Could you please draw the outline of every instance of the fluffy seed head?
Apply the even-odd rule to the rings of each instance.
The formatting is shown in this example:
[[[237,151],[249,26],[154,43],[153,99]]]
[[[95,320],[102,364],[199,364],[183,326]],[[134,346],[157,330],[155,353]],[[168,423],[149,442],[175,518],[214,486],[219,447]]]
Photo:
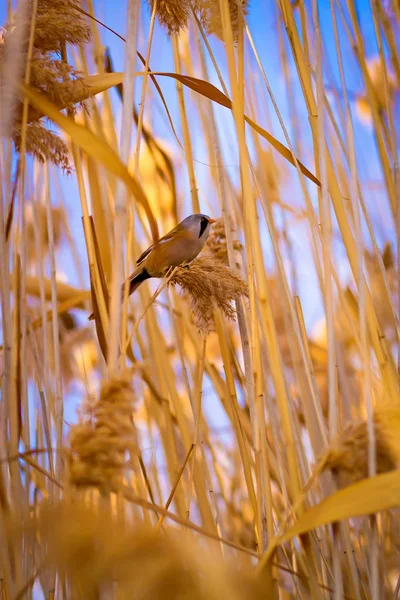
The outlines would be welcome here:
[[[34,44],[30,61],[30,86],[39,91],[60,108],[75,112],[75,104],[81,104],[85,97],[85,90],[82,80],[76,70],[57,57],[64,44],[80,44],[90,40],[91,33],[82,16],[74,7],[79,4],[69,0],[39,0],[36,14]],[[26,151],[42,161],[49,160],[66,172],[71,172],[68,148],[63,140],[54,133],[46,129],[42,121],[38,121],[43,115],[31,107],[28,114],[28,125],[26,133]],[[28,50],[29,22],[15,24],[15,19],[11,19],[4,28],[0,40],[0,68],[9,58],[8,49],[13,47],[13,42],[22,28],[23,34],[20,46],[23,65],[21,71],[25,72]],[[22,101],[16,101],[15,121],[10,124],[7,135],[11,136],[15,144],[16,150],[20,150],[21,140]],[[25,19],[31,18],[32,5],[29,4]]]
[[[134,404],[134,397],[131,385],[128,379],[120,378],[105,383],[102,387],[99,400],[93,408],[93,417],[92,421],[71,426],[70,439],[71,452],[69,470],[69,477],[71,482],[78,487],[97,487],[101,489],[114,489],[120,485],[125,468],[126,454],[135,452],[137,447],[136,432],[132,416]]]
[[[359,423],[352,423],[346,427],[326,453],[324,460],[324,468],[332,471],[335,475],[339,486],[342,487],[368,477],[368,432],[367,421]],[[400,445],[399,441],[400,421],[400,409],[395,409],[376,411],[373,418],[375,433],[377,468],[377,473],[385,473],[400,467]]]
[[[55,133],[46,129],[40,122],[35,122],[28,125],[26,129],[26,140],[25,144],[26,152],[35,156],[42,163],[48,160],[63,170],[67,174],[72,173],[72,167],[68,148],[65,142]],[[21,127],[15,127],[14,132],[13,139],[16,151],[19,152],[21,147]]]
[[[37,10],[35,28],[34,46],[46,52],[59,52],[61,43],[71,44],[75,45],[87,42],[91,39],[91,32],[89,27],[85,22],[83,15],[74,8],[74,5],[79,5],[79,1],[75,2],[72,0],[39,0]]]
[[[245,282],[234,272],[225,266],[224,262],[203,254],[191,263],[189,269],[179,268],[170,281],[171,285],[179,285],[185,294],[189,296],[195,322],[198,328],[205,332],[209,332],[212,327],[215,308],[219,308],[229,320],[233,320],[235,316],[235,310],[232,305],[232,301],[248,296],[248,288]]]
[[[21,527],[28,528],[32,538],[40,540],[46,567],[50,564],[61,574],[67,578],[69,589],[77,590],[69,597],[91,599],[97,598],[99,589],[116,587],[118,598],[144,600],[206,600],[224,597],[240,600],[248,599],[259,600],[265,598],[265,587],[262,582],[256,579],[240,555],[229,561],[223,559],[206,540],[196,544],[194,539],[182,535],[180,530],[165,525],[161,535],[144,526],[139,517],[125,518],[118,517],[105,507],[94,502],[85,504],[75,498],[57,503],[51,502],[41,508],[39,516],[27,524],[23,522]]]
[[[223,32],[222,17],[220,10],[219,0],[196,0],[194,5],[198,13],[202,24],[208,34],[215,34],[219,39],[224,40]],[[238,36],[240,17],[237,2],[236,0],[228,0],[230,19],[234,40],[237,40]],[[244,17],[247,15],[248,0],[241,0],[240,2],[242,6],[241,11]]]
[[[189,0],[157,0],[156,14],[161,26],[167,29],[169,35],[173,35],[178,34],[180,30],[187,27],[190,14],[190,4]],[[151,10],[153,10],[154,4],[154,0],[148,0],[149,5]]]

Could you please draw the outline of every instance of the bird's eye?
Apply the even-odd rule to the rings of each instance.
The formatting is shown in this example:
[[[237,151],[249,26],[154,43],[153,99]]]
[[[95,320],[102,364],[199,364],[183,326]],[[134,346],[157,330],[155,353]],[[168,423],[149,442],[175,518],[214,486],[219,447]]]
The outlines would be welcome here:
[[[200,229],[199,238],[201,238],[204,232],[207,227],[208,223],[208,219],[207,219],[204,217],[203,216],[200,220]]]

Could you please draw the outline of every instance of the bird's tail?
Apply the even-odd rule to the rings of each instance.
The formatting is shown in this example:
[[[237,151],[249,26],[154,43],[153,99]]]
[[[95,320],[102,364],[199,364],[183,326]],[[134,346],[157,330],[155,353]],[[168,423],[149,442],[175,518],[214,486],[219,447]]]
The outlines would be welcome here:
[[[143,282],[152,277],[144,267],[139,267],[130,277],[126,282],[129,287],[128,296],[132,294]],[[93,320],[94,318],[93,312],[88,318],[88,320]],[[124,289],[124,285],[122,285],[121,294],[123,298]]]
[[[127,282],[129,286],[128,296],[132,294],[141,284],[144,281],[152,277],[144,267],[139,267],[130,277]]]

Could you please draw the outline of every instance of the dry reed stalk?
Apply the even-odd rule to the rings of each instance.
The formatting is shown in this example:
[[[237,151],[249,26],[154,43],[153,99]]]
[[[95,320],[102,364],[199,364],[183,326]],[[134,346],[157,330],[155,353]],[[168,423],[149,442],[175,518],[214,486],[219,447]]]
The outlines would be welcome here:
[[[270,286],[276,288],[275,294],[271,294],[271,303],[274,314],[281,350],[283,355],[288,353],[294,356],[289,362],[299,383],[300,387],[303,391],[301,400],[308,415],[307,430],[312,441],[314,452],[318,455],[324,445],[323,441],[326,437],[325,425],[323,421],[321,412],[318,406],[318,401],[315,387],[312,383],[312,374],[307,371],[310,364],[308,347],[304,348],[304,340],[308,346],[307,336],[301,334],[301,323],[298,318],[298,298],[296,307],[293,303],[278,243],[279,236],[270,202],[265,202],[264,211],[266,222],[271,233],[271,238],[278,269],[277,281],[271,281]],[[256,180],[268,198],[268,182],[261,176],[261,181]],[[258,138],[253,136],[255,145],[259,155],[262,153]],[[304,371],[296,367],[300,362],[304,367]],[[282,295],[287,303],[287,307],[282,301]],[[312,403],[308,402],[311,396]],[[288,361],[284,359],[286,365]],[[304,372],[308,373],[305,377]]]
[[[398,201],[398,193],[400,190],[400,169],[397,148],[397,138],[394,117],[396,113],[394,90],[395,85],[398,91],[400,84],[400,78],[398,78],[395,84],[391,78],[388,70],[384,52],[384,41],[379,21],[378,5],[374,5],[372,13],[374,23],[375,35],[378,47],[381,73],[383,77],[385,105],[389,131],[389,142],[392,158],[393,183],[395,196],[397,199],[395,218],[395,225],[397,245],[397,270],[400,271],[400,217]],[[387,27],[385,33],[388,40],[393,64],[396,69],[396,73],[400,74],[399,62],[393,45],[394,39]],[[398,286],[396,301],[398,306],[400,305],[400,286]],[[397,362],[397,369],[400,373],[400,356],[398,353]],[[400,335],[398,331],[396,340],[400,341]],[[383,20],[387,25],[387,20],[384,16]],[[383,10],[380,15],[385,15]],[[399,284],[399,275],[397,278]]]
[[[199,434],[202,414],[202,393],[204,370],[204,363],[206,347],[206,335],[203,334],[203,346],[198,369],[198,375],[195,380],[195,387],[193,395],[191,399],[194,423],[194,432],[193,443],[194,449],[193,456],[190,467],[190,475],[188,496],[187,503],[187,513],[189,519],[190,517],[190,513],[193,488],[193,479],[196,466],[196,455],[199,444],[202,450],[202,441]],[[203,450],[203,461],[205,465],[206,463]]]
[[[260,348],[261,340],[255,348],[253,362],[259,367],[255,372],[255,388],[254,392],[255,400],[252,405],[249,399],[249,405],[251,418],[254,430],[253,436],[256,459],[256,466],[259,509],[264,524],[267,510],[271,521],[263,530],[263,551],[267,547],[269,542],[273,537],[272,491],[271,484],[265,489],[266,482],[271,482],[271,468],[268,453],[267,442],[265,438],[266,426],[266,419],[264,403],[264,392],[265,380],[262,376],[264,370],[263,359],[264,350]],[[286,308],[282,304],[282,298],[277,296],[277,286],[275,280],[269,279],[271,309],[272,307],[275,314],[275,325],[278,339],[286,343],[285,328],[282,324],[285,320]],[[266,203],[267,209],[264,213],[265,221],[271,236],[271,240],[275,249],[278,238],[270,208],[272,203],[272,198]],[[255,197],[263,189],[262,195],[269,199],[269,190],[264,177],[260,183],[253,162],[249,161],[256,188]],[[257,155],[262,156],[259,140],[253,135]],[[272,421],[273,417],[268,408],[268,419]],[[242,42],[241,34],[239,37],[239,49],[241,48]],[[264,499],[266,495],[268,499],[267,506]]]
[[[135,150],[135,155],[134,153],[135,161],[134,172],[137,177],[140,169],[140,153],[144,114],[146,94],[147,90],[149,65],[154,32],[155,19],[157,8],[157,0],[155,0],[152,7],[148,45],[145,60],[144,69],[144,73],[141,92],[141,98],[139,114],[137,118],[137,132]]]
[[[25,325],[21,323],[22,303],[21,290],[22,284],[21,259],[15,243],[15,248],[11,255],[14,273],[12,281],[12,290],[14,307],[12,313],[12,320],[13,338],[11,352],[11,376],[9,389],[5,391],[7,398],[9,414],[9,451],[15,452],[21,439],[23,425],[21,400],[23,380],[21,364],[22,351],[21,346],[21,328]],[[20,505],[22,501],[20,474],[15,464],[10,464],[10,490],[15,504]],[[14,575],[17,585],[21,584],[22,548],[19,543],[11,544],[15,560],[21,563],[14,568]],[[20,186],[21,195],[25,194],[24,178],[25,174],[24,161],[24,149],[18,163],[15,185],[17,186],[19,175],[22,180]],[[25,30],[30,33],[27,53],[28,59],[32,56],[32,52],[35,23],[34,17],[29,27]],[[25,141],[24,139],[28,108],[28,103],[24,102],[23,110],[22,129],[23,147]],[[30,73],[30,68],[27,64],[24,75],[25,81],[29,83]],[[6,239],[10,233],[13,222],[7,223]],[[17,239],[17,233],[14,226],[12,233],[14,244]],[[24,200],[22,200],[21,213],[24,209]],[[21,20],[18,25],[23,30],[23,25]],[[16,215],[12,213],[11,218],[17,219]],[[2,48],[4,61],[5,48]],[[33,10],[37,9],[34,1]],[[14,206],[12,206],[13,213],[15,213]],[[13,198],[10,203],[15,203]]]
[[[398,395],[397,386],[395,380],[393,359],[385,347],[376,332],[380,330],[377,323],[376,316],[372,303],[370,295],[367,289],[366,296],[366,308],[369,332],[373,348],[381,367],[382,376],[387,387],[388,397],[394,402]],[[357,279],[358,268],[357,261],[357,252],[354,238],[348,223],[337,180],[333,168],[331,156],[328,151],[327,157],[328,165],[328,183],[333,205],[349,260],[354,275]],[[290,30],[293,35],[292,39],[294,44],[295,53],[295,57],[302,74],[305,67],[304,58],[300,49],[297,29],[292,15],[289,11],[287,14],[290,22]],[[315,110],[313,93],[309,83],[309,78],[303,80],[306,97],[312,108],[311,112],[315,115]],[[381,360],[385,362],[379,362]]]
[[[177,427],[176,431],[180,431],[181,425],[185,421],[179,404],[176,413],[173,401],[179,401],[176,396],[171,396],[169,386],[171,380],[164,375],[168,364],[168,359],[164,343],[160,344],[160,340],[164,340],[153,313],[153,307],[150,307],[145,321],[146,333],[146,343],[141,341],[140,346],[141,353],[144,358],[151,357],[151,365],[149,371],[150,377],[159,389],[162,400],[160,410],[153,409],[152,414],[163,443],[163,453],[165,457],[170,484],[169,490],[176,479],[176,475],[183,460],[178,455],[177,445],[175,435],[175,423]],[[184,493],[182,487],[178,486],[174,500],[177,512],[183,519],[186,512]],[[142,295],[146,294],[146,290],[141,290]],[[188,436],[188,443],[191,443]]]
[[[246,251],[254,243],[254,270],[259,288],[258,294],[262,301],[260,313],[262,318],[263,328],[263,334],[266,338],[266,342],[269,352],[269,358],[271,362],[272,376],[277,396],[281,421],[286,441],[293,493],[296,494],[299,488],[299,476],[292,429],[289,414],[289,399],[287,394],[272,314],[265,273],[262,267],[263,262],[255,210],[255,201],[251,197],[250,184],[246,165],[248,160],[248,152],[246,146],[242,121],[244,112],[243,97],[233,95],[235,109],[234,113],[241,156],[241,164],[243,165],[242,178],[243,189],[248,196],[246,203],[248,207],[248,215],[245,215],[245,224],[247,219],[251,230],[246,232],[245,226]],[[232,51],[232,40],[227,11],[227,3],[220,2],[221,11],[225,9],[225,16],[223,20],[225,24],[226,43],[232,88],[235,92],[237,84],[235,78]],[[252,311],[253,319],[257,319],[257,313],[253,306]],[[249,268],[249,277],[252,278],[252,270]]]
[[[328,376],[329,398],[329,432],[332,437],[336,434],[338,427],[337,400],[336,396],[337,388],[335,331],[334,326],[334,305],[332,279],[332,231],[331,210],[328,189],[326,154],[327,150],[324,140],[325,120],[324,93],[322,66],[322,42],[320,30],[319,16],[317,4],[314,0],[312,12],[316,42],[316,98],[317,124],[314,139],[316,171],[321,182],[321,193],[319,200],[321,220],[323,232],[322,241],[324,276],[324,296],[327,324],[328,346]]]
[[[248,332],[243,309],[242,302],[236,300],[236,306],[245,364],[246,382],[246,387],[250,409],[253,416],[252,422],[253,428],[253,438],[256,444],[256,456],[257,463],[256,477],[259,503],[258,512],[259,517],[256,527],[261,536],[261,514],[265,509],[261,506],[262,498],[267,497],[267,524],[270,539],[272,535],[272,520],[271,497],[268,483],[266,493],[262,490],[261,467],[262,462],[263,481],[269,483],[269,463],[264,435],[265,425],[262,410],[262,403],[258,402],[255,406],[254,396],[255,392],[253,380],[253,369]],[[240,243],[232,240],[231,225],[231,220],[228,214],[225,187],[225,175],[218,169],[219,192],[223,208],[225,227],[222,222],[215,224],[207,245],[213,253],[233,266],[238,267],[233,252],[241,250]],[[211,107],[212,136],[217,140],[217,152],[210,152],[210,162],[218,165],[221,161],[220,146],[217,129],[213,112],[213,107]],[[202,30],[200,22],[196,19],[201,33],[219,77],[223,88],[226,94],[226,87],[221,77],[214,57]],[[258,384],[258,398],[261,398],[261,378],[255,374]],[[239,52],[242,52],[242,37],[239,36]],[[265,531],[262,535],[262,543],[260,547],[265,543],[266,536]],[[203,71],[206,72],[206,65],[203,59]],[[261,432],[256,431],[261,424]],[[199,57],[203,58],[202,50]],[[261,451],[259,449],[261,439]]]
[[[156,3],[152,11],[149,36],[145,62],[144,66],[145,72],[142,83],[140,111],[138,117],[134,104],[134,96],[128,98],[130,103],[126,102],[125,93],[125,84],[121,89],[125,122],[128,122],[129,117],[128,110],[133,103],[133,112],[137,125],[137,129],[134,159],[134,171],[135,177],[140,177],[140,151],[146,94],[147,90],[149,65],[154,29]],[[137,34],[137,24],[135,21],[135,12],[137,18],[140,8],[140,2],[135,2],[131,4],[129,36],[131,49],[130,66],[131,73],[125,78],[125,82],[134,79],[136,56],[137,52],[135,47]],[[134,249],[135,207],[133,203],[128,213],[128,217],[126,226],[127,250],[125,264],[125,274],[132,271],[132,253]],[[122,348],[126,348],[130,341],[131,335],[128,339],[127,332],[127,322],[128,316],[127,312],[129,291],[127,285],[124,289],[123,299],[121,329],[121,344]],[[123,131],[122,136],[126,140],[125,146],[127,146],[129,138],[128,131]],[[126,147],[125,158],[129,166],[129,153]],[[123,363],[125,357],[123,352],[119,362]],[[132,94],[132,89],[129,83],[128,93]],[[130,124],[128,129],[130,133]]]
[[[3,209],[9,202],[4,203],[2,193],[0,200],[2,205],[0,221],[2,254],[9,264],[3,263],[1,267],[3,299],[2,306],[2,325],[6,355],[5,366],[2,379],[2,402],[0,420],[4,422],[7,445],[7,453],[13,453],[18,448],[23,427],[22,400],[24,380],[21,361],[23,354],[21,347],[21,328],[25,329],[25,323],[21,321],[21,313],[25,314],[20,303],[26,299],[21,294],[21,281],[22,277],[20,257],[16,243],[12,252],[8,247],[9,238],[12,225],[12,219],[15,215],[14,203],[15,197],[11,199],[9,217],[5,225]],[[13,40],[6,49],[5,41],[0,46],[1,80],[0,84],[2,104],[14,85],[13,78],[23,72],[22,64],[23,60],[21,48],[13,47]],[[7,577],[8,581],[8,593],[15,593],[22,585],[24,554],[22,540],[9,537],[7,545],[7,552],[10,562],[10,573]],[[16,464],[9,464],[8,492],[12,507],[21,506],[24,500],[21,473]],[[26,7],[17,11],[15,23],[18,30],[13,35],[21,45],[24,36],[28,34],[27,54],[28,62],[32,55],[35,26],[35,17],[31,22],[29,28],[24,22],[26,15]],[[24,100],[22,114],[22,155],[18,163],[15,186],[18,184],[17,177],[21,176],[22,182],[20,189],[23,197],[21,209],[23,214],[25,193],[24,180],[25,176],[24,159],[25,132],[28,112],[28,102]],[[1,113],[9,117],[9,123],[2,123],[1,134],[12,135],[14,113],[12,109],[17,108],[13,96],[6,99],[12,110],[1,106]],[[24,82],[29,82],[31,65],[27,64],[24,73]],[[7,73],[8,61],[15,66],[15,74]],[[9,294],[12,290],[14,307],[11,314],[11,308]],[[10,284],[10,258],[12,258],[13,277]],[[18,239],[15,227],[12,236],[14,243]],[[16,59],[10,56],[10,48],[16,52]],[[11,347],[7,348],[9,343],[8,332],[12,335]],[[0,512],[5,513],[6,506],[4,502]],[[33,1],[33,10],[36,10],[37,2]],[[14,507],[10,512],[10,516],[16,511]],[[9,320],[10,325],[5,324],[5,319]],[[28,420],[24,424],[25,428]]]
[[[128,190],[120,179],[117,184],[115,203],[114,231],[112,261],[113,267],[112,271],[110,309],[110,336],[109,351],[107,355],[107,363],[111,376],[118,372],[119,345],[124,343],[126,331],[127,290],[125,290],[123,308],[123,318],[121,323],[121,309],[120,282],[125,279],[123,262],[123,235],[127,217],[131,216],[132,230],[134,225],[134,213],[129,216],[128,201]],[[135,88],[135,75],[137,36],[137,18],[139,7],[139,0],[131,0],[128,5],[128,30],[125,61],[124,91],[120,153],[122,161],[128,166],[131,143],[132,116]],[[130,255],[126,259],[129,267]]]
[[[114,202],[116,191],[116,182],[114,177],[110,177],[108,173],[104,173],[97,163],[91,157],[83,155],[82,160],[83,169],[89,181],[90,197],[90,203],[97,234],[102,241],[100,248],[101,263],[107,283],[111,283],[111,253],[112,225]],[[111,146],[116,150],[118,147],[114,125],[110,126],[113,117],[111,112],[109,94],[107,90],[103,95],[102,112],[93,97],[88,100],[89,111],[84,110],[82,115],[83,121],[88,128],[93,128],[102,139],[106,139]],[[104,72],[103,60],[103,47],[100,43],[94,21],[90,21],[94,46],[93,52],[97,68],[100,73]],[[87,61],[85,55],[84,50],[80,48],[81,63],[77,62],[80,72],[88,73]],[[88,9],[92,3],[88,0]]]
[[[223,81],[222,84],[223,86]],[[250,385],[250,384],[249,383],[249,385]]]
[[[259,546],[261,539],[261,532],[259,528],[259,524],[257,499],[252,474],[252,462],[247,441],[243,433],[243,427],[240,412],[238,409],[238,402],[232,372],[232,368],[227,347],[226,333],[224,331],[220,315],[216,313],[215,318],[216,325],[221,347],[221,351],[224,363],[224,368],[228,390],[228,397],[230,400],[230,406],[229,411],[231,414],[232,422],[237,440],[242,463],[247,490],[252,510],[253,517],[255,525],[255,534]]]
[[[219,145],[218,137],[218,133],[213,111],[214,107],[212,102],[204,102],[204,98],[198,94],[191,94],[191,101],[195,103],[196,109],[201,120],[201,129],[205,138],[208,156],[208,163],[216,167],[211,170],[212,178],[212,183],[208,181],[203,181],[210,189],[214,190],[214,185],[218,186],[221,175],[218,165],[221,159],[220,153],[220,149],[214,148],[215,144]],[[198,63],[199,58],[202,71],[202,78],[208,81],[207,68],[204,55],[202,48],[197,46],[199,57],[194,53],[194,49],[189,35],[185,35],[180,37],[180,49],[181,69],[184,73],[194,77],[197,75]],[[198,187],[197,194],[201,196],[205,191],[203,187],[203,183],[200,179],[197,183]],[[198,32],[195,28],[196,41],[199,46]]]
[[[237,262],[237,254],[242,248],[241,244],[233,238],[231,230],[234,220],[228,211],[227,206],[231,203],[227,200],[226,183],[226,176],[219,167],[222,158],[220,141],[214,113],[214,106],[209,104],[209,114],[211,133],[208,126],[204,127],[207,136],[210,160],[210,164],[217,164],[217,180],[220,199],[222,206],[223,220],[218,221],[214,225],[208,240],[206,248],[215,256],[236,269],[240,266]],[[249,404],[254,408],[254,393],[253,370],[248,331],[243,306],[242,300],[238,298],[235,302],[244,359],[246,377],[245,381]],[[195,18],[213,63],[216,67],[223,89],[227,93],[225,84],[221,77],[213,54],[203,33],[201,25],[196,16]],[[203,73],[207,76],[207,67],[202,48],[198,47]],[[201,107],[199,102],[199,111]]]
[[[89,182],[91,209],[97,234],[102,241],[100,248],[101,263],[107,283],[111,283],[111,248],[114,201],[116,190],[116,181],[101,169],[91,157],[82,156],[84,170]],[[115,129],[112,122],[113,118],[110,105],[109,92],[104,92],[103,97],[102,112],[93,97],[88,101],[89,111],[83,111],[83,119],[87,127],[92,127],[100,137],[105,138],[114,149],[118,148]],[[97,67],[100,73],[104,71],[102,62],[103,52],[94,23],[91,20],[94,45],[94,56]],[[78,63],[80,71],[88,73],[87,61],[83,49],[79,49],[82,65]],[[91,4],[89,0],[88,5],[89,9]]]
[[[193,213],[199,213],[200,209],[194,164],[193,157],[192,145],[186,106],[182,84],[178,81],[176,81],[176,86],[179,105],[182,131],[184,143],[184,149],[190,184],[190,190],[192,202],[192,209]],[[172,41],[174,57],[174,66],[175,70],[179,75],[181,72],[181,62],[178,37],[174,37]]]
[[[28,264],[37,261],[39,256],[43,260],[47,255],[49,248],[49,231],[47,223],[46,208],[43,204],[39,204],[35,207],[36,213],[35,219],[33,213],[34,211],[32,203],[26,205],[25,211],[27,258]],[[62,241],[64,224],[66,220],[66,216],[64,210],[60,207],[52,207],[53,243],[56,248]],[[36,229],[39,237],[39,255],[35,258],[35,241]]]
[[[189,448],[193,441],[193,436],[191,424],[183,409],[182,401],[179,397],[178,392],[178,388],[175,374],[164,355],[165,350],[164,348],[160,350],[162,361],[162,370],[163,376],[167,383],[168,394],[171,399],[171,404],[176,415],[177,423],[179,430],[179,437],[181,441],[181,461]],[[201,452],[199,461],[193,476],[193,480],[198,501],[198,508],[204,524],[212,531],[217,533],[210,496],[208,492],[209,486],[207,479],[207,469],[206,465],[203,461],[203,455]],[[185,500],[185,511],[186,513],[187,500]],[[200,352],[199,348],[196,352]]]
[[[82,210],[82,218],[89,268],[91,286],[95,295],[98,304],[102,327],[106,333],[108,330],[108,312],[105,298],[103,292],[100,275],[101,271],[101,266],[98,262],[95,249],[95,242],[93,236],[93,231],[90,220],[87,194],[85,190],[81,156],[73,143],[72,149]]]
[[[249,282],[250,318],[246,321],[241,303],[237,302],[240,331],[244,355],[247,380],[246,387],[252,433],[252,441],[255,453],[255,472],[256,490],[253,490],[248,475],[245,482],[255,497],[251,497],[255,524],[255,531],[259,553],[263,549],[265,542],[265,535],[263,528],[265,517],[264,497],[270,495],[263,492],[265,481],[262,477],[262,472],[261,462],[263,458],[260,448],[260,435],[264,436],[263,420],[256,409],[255,386],[256,381],[260,386],[261,376],[259,369],[259,362],[254,360],[253,353],[258,357],[260,340],[256,331],[256,315],[254,277],[253,251],[251,243],[246,251],[247,261],[247,275]],[[238,50],[238,76],[237,81],[231,53],[227,51],[230,80],[235,89],[238,84],[238,92],[234,101],[238,102],[237,110],[234,114],[241,165],[241,175],[245,206],[250,202],[248,210],[244,210],[243,218],[245,237],[246,241],[255,222],[249,218],[250,214],[254,218],[253,207],[249,183],[248,160],[244,147],[244,122],[242,116],[244,109],[243,21],[237,5],[233,15],[229,3],[220,4],[216,8],[220,13],[220,21],[225,43],[230,44],[232,36],[232,30],[237,22],[237,32],[239,45]],[[233,265],[233,242],[230,238],[228,248],[229,264]],[[223,200],[224,210],[224,219],[226,226],[228,222],[226,210],[228,204]],[[245,444],[241,452],[247,450]]]
[[[54,416],[56,433],[56,447],[62,447],[63,441],[64,409],[62,389],[61,369],[60,360],[60,338],[59,334],[57,306],[57,291],[56,280],[57,274],[55,258],[55,251],[52,216],[52,211],[50,197],[50,187],[48,165],[44,170],[44,190],[46,207],[47,227],[49,238],[49,256],[51,280],[51,298],[52,320],[52,338],[54,350],[55,364],[55,387],[54,391],[55,397],[55,412]],[[63,463],[60,454],[57,454],[56,473],[59,478],[62,478]]]
[[[112,267],[110,241],[112,238],[111,232],[112,212],[106,200],[106,194],[103,188],[104,175],[100,170],[93,160],[88,157],[83,164],[84,171],[87,175],[89,183],[92,213],[95,226],[98,237],[102,240],[100,247],[101,262],[107,283],[111,283],[111,277]]]
[[[366,87],[367,94],[373,119],[377,146],[385,180],[387,192],[389,197],[392,210],[394,217],[396,204],[395,201],[393,179],[390,172],[390,162],[386,143],[388,136],[386,126],[379,108],[379,102],[378,97],[369,73],[365,56],[365,47],[358,20],[354,7],[350,3],[349,10],[353,32],[352,32],[345,26],[346,32],[353,44],[353,48],[356,57],[359,62],[360,67]]]
[[[206,516],[211,511],[213,515],[213,530],[215,522],[219,536],[221,534],[221,520],[219,516],[219,510],[213,488],[213,483],[210,474],[210,467],[206,453],[204,440],[208,438],[209,434],[207,423],[203,416],[201,406],[203,391],[203,378],[205,367],[205,352],[207,339],[206,334],[201,335],[202,341],[200,345],[196,338],[195,353],[198,357],[199,363],[197,368],[192,373],[192,378],[194,382],[194,390],[192,391],[185,363],[183,349],[182,329],[178,325],[178,319],[173,310],[172,305],[170,305],[170,309],[171,319],[174,324],[175,335],[177,343],[190,405],[187,410],[187,420],[193,422],[194,434],[192,432],[193,440],[194,452],[190,468],[188,487],[187,514],[189,517],[192,495],[193,483],[196,483],[197,495],[201,503],[204,502],[202,496],[205,494],[203,488],[199,488],[199,475],[195,473],[195,469],[200,467],[200,476],[205,482],[206,490],[208,490],[208,494],[207,498],[210,510],[206,509]],[[183,318],[182,311],[180,314],[181,326],[186,326],[187,317]],[[196,456],[196,450],[198,450],[199,457]],[[204,509],[200,508],[203,514]],[[220,551],[223,552],[223,546]]]
[[[357,170],[354,139],[354,133],[351,120],[350,108],[345,87],[342,60],[340,55],[339,61],[342,86],[346,104],[346,121],[350,160],[351,181],[350,186],[358,255],[358,275],[359,305],[359,315],[361,346],[361,358],[363,366],[363,396],[366,407],[367,417],[368,449],[368,473],[372,478],[377,472],[377,465],[379,452],[374,427],[371,382],[371,372],[369,363],[366,318],[366,283],[364,273],[364,248],[360,208],[357,196]],[[372,527],[371,550],[371,595],[378,595],[378,563],[377,548],[378,542],[374,525],[371,520]],[[337,49],[340,53],[340,41],[335,27]]]

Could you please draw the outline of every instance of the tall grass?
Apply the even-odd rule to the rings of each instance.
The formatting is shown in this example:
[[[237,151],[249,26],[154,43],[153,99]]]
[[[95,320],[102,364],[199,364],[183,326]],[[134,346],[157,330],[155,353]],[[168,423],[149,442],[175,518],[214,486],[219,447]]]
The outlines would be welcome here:
[[[98,3],[67,0],[37,0],[10,5],[0,44],[0,191],[1,360],[0,445],[0,581],[2,598],[355,598],[398,598],[400,588],[398,510],[400,499],[399,321],[399,167],[400,9],[396,3],[345,0],[332,2],[274,0],[254,6],[243,0],[129,0],[118,33],[102,22]],[[163,280],[144,283],[131,298],[122,283],[134,269],[137,255],[189,213],[202,211],[217,219],[204,252],[188,270],[177,268]],[[121,57],[103,47],[105,32],[123,49],[123,71],[114,71]],[[264,39],[258,31],[272,22]]]

